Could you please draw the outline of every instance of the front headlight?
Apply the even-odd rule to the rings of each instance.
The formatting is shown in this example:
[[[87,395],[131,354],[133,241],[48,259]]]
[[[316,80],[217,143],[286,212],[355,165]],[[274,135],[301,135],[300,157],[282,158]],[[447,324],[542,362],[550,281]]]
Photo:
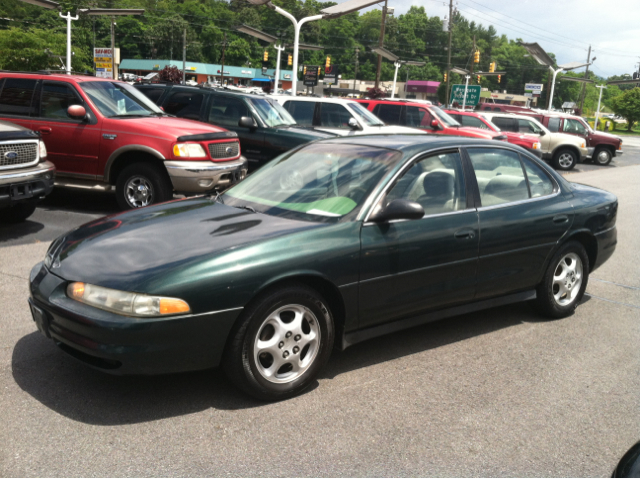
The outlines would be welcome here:
[[[67,290],[67,297],[100,309],[128,316],[149,317],[190,313],[190,307],[185,301],[175,298],[153,296],[116,290],[79,282],[75,282],[68,285]]]
[[[174,145],[173,150],[174,156],[182,158],[201,158],[207,156],[205,151],[201,145],[196,143],[179,143]]]
[[[47,152],[45,144],[41,139],[39,142],[39,155],[40,159],[45,159],[47,156]]]

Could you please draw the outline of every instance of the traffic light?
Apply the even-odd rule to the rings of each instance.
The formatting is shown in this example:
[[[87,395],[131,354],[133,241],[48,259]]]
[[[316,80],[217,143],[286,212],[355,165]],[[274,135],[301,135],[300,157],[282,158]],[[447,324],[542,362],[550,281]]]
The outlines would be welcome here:
[[[489,68],[489,72],[495,72],[496,63],[495,62],[491,62]]]
[[[445,71],[444,76],[444,80],[442,81],[447,82],[447,74]]]
[[[292,56],[290,53],[288,56],[288,60],[287,64],[288,66],[292,66]]]
[[[269,61],[268,60],[268,55],[269,57],[268,51],[264,51],[263,60],[265,62]]]
[[[303,68],[303,75],[306,75],[307,68],[306,64]]]
[[[477,81],[479,85],[481,82],[481,75],[477,75]]]
[[[330,68],[331,64],[331,60],[329,56],[327,56],[325,66],[326,69]]]
[[[501,83],[501,75],[498,75],[498,83]]]
[[[479,63],[480,61],[480,54],[479,50],[476,50],[474,54],[474,63]]]

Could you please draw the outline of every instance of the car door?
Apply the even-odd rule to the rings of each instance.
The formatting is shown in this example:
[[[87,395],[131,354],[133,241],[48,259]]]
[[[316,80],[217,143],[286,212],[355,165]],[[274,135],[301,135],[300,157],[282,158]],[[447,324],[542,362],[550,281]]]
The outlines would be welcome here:
[[[404,112],[403,110],[404,106],[400,104],[390,104],[380,103],[375,106],[373,113],[379,118],[387,125],[404,125]]]
[[[215,93],[211,94],[207,106],[207,110],[206,121],[215,125],[228,129],[237,133],[240,141],[242,154],[255,166],[270,158],[267,152],[265,152],[265,136],[264,129],[261,125],[261,121],[249,109],[242,97]],[[241,117],[249,117],[254,119],[256,126],[255,128],[240,127],[239,124]]]
[[[348,124],[349,120],[353,117],[346,107],[340,104],[332,103],[319,102],[317,113],[313,123],[320,129],[344,136],[358,134]]]
[[[365,222],[361,230],[361,263],[359,293],[359,327],[368,327],[394,319],[409,317],[418,313],[472,300],[475,292],[476,268],[478,249],[478,217],[467,188],[459,150],[453,149],[427,155],[415,162],[392,186],[380,202],[385,204],[395,199],[402,198],[420,203],[426,211],[422,219],[378,224]]]
[[[573,220],[573,209],[561,193],[555,181],[534,161],[506,148],[470,148],[466,150],[473,169],[480,202],[478,210],[480,234],[476,300],[532,288],[540,281],[545,262],[559,240],[567,231]]]
[[[37,99],[36,91],[38,85],[38,81],[34,79],[10,78],[6,78],[0,81],[0,118],[20,125],[31,130],[32,117],[35,112]]]
[[[308,127],[313,127],[315,114],[316,102],[291,100],[287,100],[283,106],[295,120],[298,125]]]
[[[59,174],[90,179],[94,179],[97,174],[99,149],[101,137],[101,122],[72,84],[64,82],[44,80],[39,93],[39,100],[32,123],[32,129],[41,133],[47,149],[49,160],[55,164]],[[73,105],[82,105],[88,113],[86,119],[76,119],[68,116],[67,109]]]

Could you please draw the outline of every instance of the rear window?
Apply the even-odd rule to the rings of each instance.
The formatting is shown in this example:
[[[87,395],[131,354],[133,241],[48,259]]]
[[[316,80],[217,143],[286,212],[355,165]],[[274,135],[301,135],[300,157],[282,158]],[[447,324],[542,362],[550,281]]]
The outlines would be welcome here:
[[[313,126],[313,121],[314,111],[316,103],[315,102],[297,101],[286,101],[284,107],[295,120],[297,124],[304,126]]]
[[[558,132],[560,127],[560,118],[550,118],[547,127],[551,132]]]
[[[375,106],[373,113],[385,123],[391,125],[401,125],[401,117],[402,105],[379,104]]]
[[[20,116],[31,116],[34,112],[35,106],[32,101],[36,84],[36,80],[16,78],[6,78],[0,92],[0,114]]]
[[[156,104],[166,89],[164,88],[141,88],[140,91],[151,100]]]
[[[165,112],[171,114],[184,118],[199,120],[201,108],[204,96],[204,93],[187,91],[189,92],[179,91],[170,94],[163,106]]]

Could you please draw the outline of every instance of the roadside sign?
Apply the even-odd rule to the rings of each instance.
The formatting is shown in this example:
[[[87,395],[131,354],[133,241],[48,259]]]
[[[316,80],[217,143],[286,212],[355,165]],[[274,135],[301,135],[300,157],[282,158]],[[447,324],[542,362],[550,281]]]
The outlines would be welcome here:
[[[318,66],[306,66],[306,72],[303,78],[303,84],[306,86],[317,86],[319,77],[320,67]]]
[[[113,56],[111,48],[94,48],[94,60],[96,72],[96,77],[102,78],[106,78],[113,79]]]
[[[534,93],[541,93],[543,89],[543,84],[540,84],[526,83],[524,89],[526,91],[530,91]]]
[[[479,102],[481,90],[481,85],[469,85],[467,88],[466,102],[464,103],[468,106],[476,106]],[[463,84],[453,84],[452,87],[451,94],[450,103],[456,102],[462,106],[464,97],[465,85]]]
[[[336,64],[332,65],[327,68],[325,68],[324,83],[327,83],[331,85],[337,85],[338,83],[338,69]]]

